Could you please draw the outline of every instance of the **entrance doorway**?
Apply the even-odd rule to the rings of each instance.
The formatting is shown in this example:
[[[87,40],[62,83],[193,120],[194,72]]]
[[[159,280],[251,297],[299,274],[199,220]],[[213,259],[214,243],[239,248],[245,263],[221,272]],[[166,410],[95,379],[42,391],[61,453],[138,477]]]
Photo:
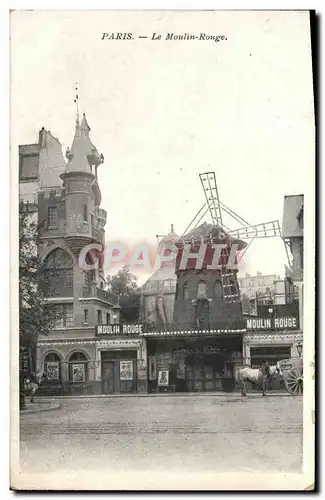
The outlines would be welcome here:
[[[112,394],[114,391],[114,362],[105,360],[103,362],[102,360],[101,370],[102,392],[104,394]]]
[[[109,350],[101,352],[101,376],[102,394],[134,393],[137,392],[137,366],[136,362],[137,358],[137,351],[116,351]]]
[[[228,355],[221,353],[196,353],[186,357],[186,384],[188,392],[217,391],[225,390],[227,391],[232,390],[234,383],[232,365]]]

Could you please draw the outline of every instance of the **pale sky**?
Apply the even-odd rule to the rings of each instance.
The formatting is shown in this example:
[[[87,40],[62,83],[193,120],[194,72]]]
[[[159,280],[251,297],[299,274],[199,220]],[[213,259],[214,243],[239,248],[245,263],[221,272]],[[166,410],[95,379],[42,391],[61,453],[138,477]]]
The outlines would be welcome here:
[[[171,223],[180,235],[205,201],[198,174],[215,170],[220,199],[252,224],[282,219],[284,194],[309,194],[314,192],[314,114],[308,13],[284,11],[229,12],[83,11],[16,11],[11,16],[11,79],[12,159],[16,164],[18,145],[37,142],[39,129],[43,126],[59,139],[65,148],[72,143],[76,111],[74,101],[75,81],[79,84],[80,113],[85,112],[90,126],[92,142],[105,157],[105,163],[99,167],[99,179],[102,195],[102,208],[107,209],[106,240],[143,240],[155,245],[156,235],[168,232]],[[244,257],[240,274],[261,272],[282,274],[286,259],[283,242],[277,238],[253,242]],[[220,42],[192,40],[150,40],[153,32],[225,35],[228,39]],[[133,32],[134,40],[101,40],[103,32]],[[148,39],[138,39],[138,35],[147,35]]]

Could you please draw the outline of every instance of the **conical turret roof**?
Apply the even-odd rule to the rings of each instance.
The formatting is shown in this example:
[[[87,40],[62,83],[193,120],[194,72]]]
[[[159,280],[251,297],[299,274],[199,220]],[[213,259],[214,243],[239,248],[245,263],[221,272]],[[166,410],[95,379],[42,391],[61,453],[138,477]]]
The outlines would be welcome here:
[[[76,124],[75,133],[71,149],[67,151],[68,163],[66,169],[66,173],[73,172],[84,172],[91,173],[91,165],[98,165],[103,162],[103,158],[92,143],[89,136],[90,127],[89,126],[85,115],[84,113],[80,126],[79,123],[79,119],[77,119]]]

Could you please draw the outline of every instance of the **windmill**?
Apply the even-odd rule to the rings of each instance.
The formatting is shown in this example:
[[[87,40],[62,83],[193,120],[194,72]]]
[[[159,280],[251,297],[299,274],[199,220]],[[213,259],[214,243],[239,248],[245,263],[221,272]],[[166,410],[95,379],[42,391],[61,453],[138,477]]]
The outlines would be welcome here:
[[[181,239],[184,244],[192,242],[186,238],[186,234],[194,230],[200,223],[207,213],[209,213],[214,226],[220,228],[229,236],[235,239],[247,241],[244,251],[239,256],[238,260],[241,260],[252,243],[255,239],[281,237],[280,222],[277,220],[255,224],[250,223],[229,207],[220,200],[216,181],[215,172],[207,172],[199,174],[200,179],[206,200],[189,224],[183,233]],[[221,275],[225,301],[229,302],[236,301],[240,301],[240,293],[237,285],[234,291],[234,286],[233,273],[229,272],[223,268]],[[223,220],[226,213],[228,218],[236,224],[236,229],[226,226]],[[290,260],[287,246],[285,245],[288,261],[290,267]]]

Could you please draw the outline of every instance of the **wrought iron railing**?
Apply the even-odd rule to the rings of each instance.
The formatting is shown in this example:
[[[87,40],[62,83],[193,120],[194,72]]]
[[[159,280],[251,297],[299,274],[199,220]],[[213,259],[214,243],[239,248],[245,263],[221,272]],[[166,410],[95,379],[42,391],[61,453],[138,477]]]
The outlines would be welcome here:
[[[105,290],[94,285],[89,285],[91,286],[84,286],[83,289],[83,297],[86,298],[92,298],[94,297],[104,301],[113,305],[118,305],[119,299],[118,301],[118,296],[112,292]]]

